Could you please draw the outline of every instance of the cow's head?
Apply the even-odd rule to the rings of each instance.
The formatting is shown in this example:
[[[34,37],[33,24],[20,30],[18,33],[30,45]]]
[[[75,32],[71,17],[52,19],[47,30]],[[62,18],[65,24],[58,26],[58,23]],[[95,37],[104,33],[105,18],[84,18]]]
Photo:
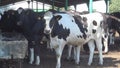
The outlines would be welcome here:
[[[52,28],[57,21],[58,23],[58,20],[62,18],[61,17],[60,15],[55,15],[51,12],[49,11],[44,14],[44,18],[46,22],[46,24],[45,28],[44,33],[49,34],[51,33],[52,29]]]

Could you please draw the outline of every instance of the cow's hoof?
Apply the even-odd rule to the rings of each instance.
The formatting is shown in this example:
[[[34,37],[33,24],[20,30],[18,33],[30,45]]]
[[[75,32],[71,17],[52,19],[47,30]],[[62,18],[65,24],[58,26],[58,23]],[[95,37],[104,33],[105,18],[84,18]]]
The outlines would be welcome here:
[[[40,57],[38,56],[37,55],[35,65],[40,65]]]
[[[79,61],[75,61],[75,62],[78,66],[79,62]]]
[[[29,64],[33,64],[33,61],[30,61]]]
[[[99,62],[99,66],[100,64],[102,67],[103,63],[104,62]]]
[[[60,66],[56,66],[56,68],[60,68]]]
[[[35,65],[39,66],[37,65],[40,65],[40,63],[41,62],[37,61],[36,60]]]
[[[91,66],[91,63],[88,63],[88,66]]]
[[[39,63],[35,63],[35,65],[38,65],[36,66],[41,65]]]

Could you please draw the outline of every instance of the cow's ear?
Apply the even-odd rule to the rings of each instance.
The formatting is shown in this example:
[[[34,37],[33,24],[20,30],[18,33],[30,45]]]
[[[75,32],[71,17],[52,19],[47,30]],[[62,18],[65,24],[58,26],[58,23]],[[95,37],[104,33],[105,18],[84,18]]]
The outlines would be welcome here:
[[[57,15],[56,17],[55,15],[55,18],[57,21],[61,19],[63,17],[61,15]]]
[[[83,21],[86,22],[87,22],[87,18],[85,17],[83,17]]]

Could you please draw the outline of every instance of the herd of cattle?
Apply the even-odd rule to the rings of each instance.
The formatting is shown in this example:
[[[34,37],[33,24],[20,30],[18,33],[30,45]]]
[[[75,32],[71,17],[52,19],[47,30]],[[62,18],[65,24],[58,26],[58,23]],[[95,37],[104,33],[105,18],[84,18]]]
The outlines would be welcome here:
[[[55,50],[56,54],[57,61],[56,68],[61,68],[61,58],[63,50],[66,44],[69,48],[69,54],[68,59],[70,56],[72,46],[74,49],[74,59],[77,65],[80,61],[80,50],[83,45],[87,43],[88,43],[89,48],[90,52],[89,58],[88,65],[91,65],[93,58],[95,46],[96,45],[98,49],[99,55],[99,64],[102,65],[103,65],[103,58],[102,54],[103,44],[105,47],[104,51],[107,52],[108,52],[108,38],[113,32],[114,31],[118,31],[119,35],[120,33],[120,14],[119,12],[108,14],[106,14],[98,12],[87,14],[82,14],[84,15],[72,13],[63,12],[59,12],[54,10],[49,10],[46,12],[34,12],[34,11],[30,9],[26,9],[20,8],[17,10],[9,10],[4,12],[4,14],[1,14],[0,17],[0,26],[1,32],[18,32],[24,35],[25,37],[28,41],[28,57],[30,61],[28,62],[32,65],[34,61],[36,65],[39,65],[40,63],[40,58],[39,53],[40,51],[39,46],[43,44],[39,43],[42,41],[44,37],[47,39],[48,44],[49,48],[53,48]]]

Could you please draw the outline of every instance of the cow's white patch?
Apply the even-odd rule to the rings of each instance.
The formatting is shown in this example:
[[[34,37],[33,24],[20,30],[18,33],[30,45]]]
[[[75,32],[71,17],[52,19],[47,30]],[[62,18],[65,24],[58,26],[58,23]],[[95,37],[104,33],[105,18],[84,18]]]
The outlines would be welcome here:
[[[46,20],[46,26],[44,30],[44,33],[46,33],[46,31],[50,31],[48,32],[51,33],[51,29],[49,25],[50,23],[51,18],[52,20],[53,14],[53,13],[48,11],[48,13],[47,11],[44,15],[44,19]]]

